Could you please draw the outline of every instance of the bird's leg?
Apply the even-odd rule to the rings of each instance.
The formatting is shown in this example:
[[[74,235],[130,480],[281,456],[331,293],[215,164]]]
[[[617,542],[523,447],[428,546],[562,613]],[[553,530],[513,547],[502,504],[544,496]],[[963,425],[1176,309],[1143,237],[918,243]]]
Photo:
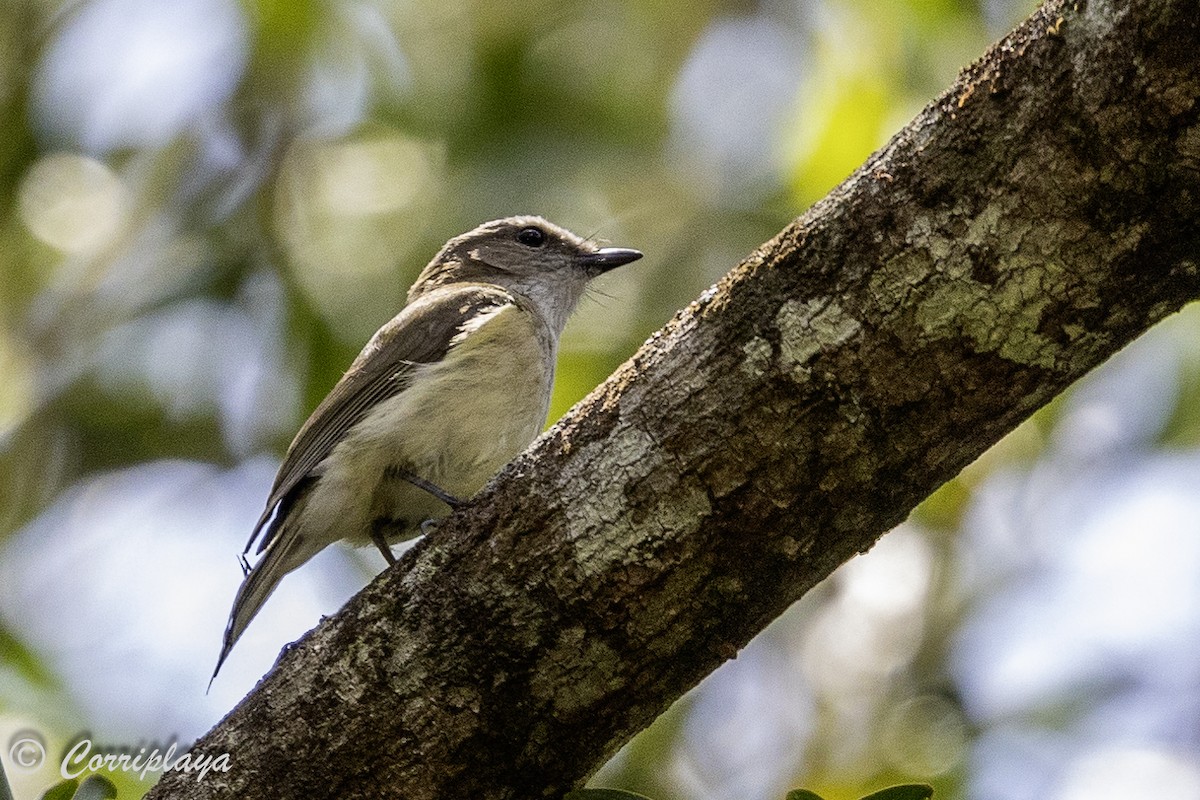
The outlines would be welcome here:
[[[427,492],[443,502],[453,509],[457,509],[465,505],[465,501],[450,494],[436,485],[416,475],[403,467],[392,465],[386,470],[390,475],[402,479]]]
[[[386,521],[378,520],[371,527],[371,539],[383,556],[389,566],[394,565],[396,561],[395,557],[384,536],[383,528],[386,526]]]

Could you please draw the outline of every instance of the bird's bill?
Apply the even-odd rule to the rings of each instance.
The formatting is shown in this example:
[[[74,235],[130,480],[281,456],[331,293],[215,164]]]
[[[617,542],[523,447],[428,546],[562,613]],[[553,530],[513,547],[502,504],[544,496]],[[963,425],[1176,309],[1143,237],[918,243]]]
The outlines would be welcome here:
[[[643,256],[642,252],[632,249],[624,248],[606,247],[580,257],[581,263],[596,275],[639,259]]]

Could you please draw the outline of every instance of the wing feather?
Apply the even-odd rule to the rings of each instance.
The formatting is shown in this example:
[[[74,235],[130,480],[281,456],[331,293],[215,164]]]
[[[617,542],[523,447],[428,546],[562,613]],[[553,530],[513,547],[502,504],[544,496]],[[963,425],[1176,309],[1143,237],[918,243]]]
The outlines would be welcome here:
[[[270,496],[243,552],[248,552],[282,501],[307,477],[312,476],[348,431],[378,404],[397,395],[407,387],[420,366],[439,362],[454,344],[466,325],[479,314],[516,302],[511,295],[497,287],[480,284],[457,284],[431,291],[411,303],[374,335],[345,374],[309,417],[291,444],[277,474]],[[272,539],[277,525],[272,523],[262,536],[257,552],[262,552]]]

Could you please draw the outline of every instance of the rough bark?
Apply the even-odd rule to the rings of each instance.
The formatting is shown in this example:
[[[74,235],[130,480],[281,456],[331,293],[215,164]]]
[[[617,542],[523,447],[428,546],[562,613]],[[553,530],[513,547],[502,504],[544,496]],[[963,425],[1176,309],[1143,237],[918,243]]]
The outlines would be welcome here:
[[[551,798],[578,784],[628,739],[831,571],[906,517],[914,506],[1037,408],[1158,320],[1200,294],[1198,207],[1200,200],[1200,8],[1192,0],[1051,1],[986,55],[851,178],[693,303],[477,498],[289,652],[250,697],[196,745],[202,753],[231,753],[232,770],[196,781],[194,775],[167,774],[150,798]]]

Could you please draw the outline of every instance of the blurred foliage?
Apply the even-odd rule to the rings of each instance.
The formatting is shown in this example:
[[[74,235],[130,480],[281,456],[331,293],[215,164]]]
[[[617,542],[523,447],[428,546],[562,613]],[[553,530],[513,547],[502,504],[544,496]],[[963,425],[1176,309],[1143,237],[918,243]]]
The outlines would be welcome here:
[[[98,775],[93,775],[85,778],[82,782],[75,778],[65,780],[47,790],[42,796],[42,800],[116,800],[119,795],[117,787],[108,779]]]
[[[491,218],[535,212],[595,238],[644,250],[647,258],[595,287],[564,335],[551,422],[594,387],[678,310],[852,171],[1033,5],[1033,0],[800,0],[763,2],[652,0],[434,2],[430,0],[0,0],[0,536],[26,530],[62,498],[95,491],[94,479],[131,467],[185,461],[232,468],[279,455],[372,332],[401,308],[408,284],[446,239]],[[992,574],[961,556],[962,533],[996,510],[979,499],[984,487],[1021,485],[1028,473],[1063,471],[1062,439],[1084,444],[1102,425],[1071,434],[1081,418],[1100,419],[1085,388],[1048,406],[933,496],[877,548],[886,559],[852,564],[769,628],[736,663],[742,677],[713,676],[624,749],[596,779],[659,799],[780,796],[799,783],[827,797],[858,797],[874,786],[922,779],[943,798],[965,797],[978,764],[970,755],[986,736],[1011,730],[1011,717],[981,729],[954,661],[964,623],[999,589],[1016,583],[1024,561]],[[0,609],[0,716],[46,712],[54,741],[72,736],[63,719],[91,724],[53,655],[29,644],[11,609]],[[1200,444],[1200,323],[1185,312],[1174,327],[1162,424],[1147,422],[1145,439],[1181,452]],[[1036,729],[1062,738],[1083,707],[1050,698]],[[743,771],[733,778],[719,766],[742,759]],[[72,575],[54,575],[51,584],[74,588]],[[145,786],[120,784],[122,798]],[[1012,551],[1037,552],[1021,538]],[[1096,462],[1087,452],[1070,466]]]
[[[863,797],[862,800],[927,800],[932,797],[934,792],[932,787],[922,784],[907,784],[888,787]],[[809,790],[799,789],[788,793],[786,800],[824,800],[821,796]]]
[[[889,787],[872,793],[860,800],[928,800],[933,794],[932,787],[921,784],[907,784]],[[563,800],[650,800],[643,795],[623,790],[601,788],[575,790],[566,794]],[[804,789],[796,789],[787,793],[786,800],[824,800],[817,793]]]
[[[589,788],[569,792],[564,796],[564,800],[651,800],[644,795],[624,790],[605,788]]]
[[[542,213],[585,233],[648,249],[647,261],[600,289],[566,337],[552,416],[580,398],[665,319],[852,169],[996,32],[974,3],[911,0],[886,7],[860,0],[759,8],[711,2],[477,3],[191,2],[178,24],[207,23],[181,32],[147,1],[111,0],[64,4],[11,0],[0,8],[0,124],[0,237],[0,365],[6,377],[0,392],[0,499],[4,529],[15,530],[82,475],[159,458],[192,458],[229,463],[264,448],[278,452],[370,334],[402,304],[405,286],[444,240],[489,218],[519,212]],[[709,83],[685,98],[676,82],[706,32],[748,19],[760,26],[742,29],[745,52],[716,52],[713,60],[753,58],[756,34],[787,52],[773,94]],[[181,352],[171,338],[208,336],[253,282],[266,283],[277,304],[245,334],[273,340],[258,381],[232,387],[228,366],[196,344]],[[762,101],[777,144],[760,152],[766,174],[733,196],[719,186],[740,184],[728,154],[747,147],[726,112],[731,92]],[[138,44],[163,29],[200,53],[171,58]],[[117,40],[130,49],[124,59],[89,63],[89,56]],[[199,316],[185,321],[170,318],[199,302]],[[159,78],[136,81],[159,60]],[[248,430],[233,430],[236,415],[249,416]],[[1003,23],[1026,10],[1014,4]],[[107,68],[103,79],[80,77]]]

